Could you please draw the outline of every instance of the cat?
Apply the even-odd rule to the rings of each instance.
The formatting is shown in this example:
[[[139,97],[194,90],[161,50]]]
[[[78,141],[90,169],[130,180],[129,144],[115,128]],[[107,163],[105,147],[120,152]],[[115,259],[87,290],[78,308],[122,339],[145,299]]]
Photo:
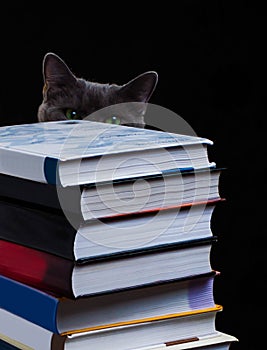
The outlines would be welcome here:
[[[43,92],[43,102],[39,105],[37,117],[39,122],[62,120],[67,120],[84,119],[115,124],[145,128],[145,123],[144,116],[146,111],[147,103],[151,97],[156,87],[158,80],[158,74],[154,71],[148,71],[136,77],[123,85],[99,83],[89,81],[83,78],[79,78],[74,74],[63,60],[55,53],[49,52],[44,56],[43,63],[43,77],[44,81]],[[112,106],[109,108],[101,109],[108,106]],[[139,102],[137,103],[127,103],[125,102]]]

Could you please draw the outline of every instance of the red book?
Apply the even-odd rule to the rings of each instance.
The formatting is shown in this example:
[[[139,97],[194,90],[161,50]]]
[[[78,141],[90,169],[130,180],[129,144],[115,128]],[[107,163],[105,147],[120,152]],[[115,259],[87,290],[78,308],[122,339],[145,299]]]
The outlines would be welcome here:
[[[99,258],[95,258],[85,264],[78,264],[73,261],[27,247],[3,240],[0,241],[0,274],[4,276],[33,287],[56,295],[74,298],[86,295],[92,295],[166,282],[194,275],[209,273],[212,269],[210,263],[210,253],[212,244],[216,237],[199,239],[140,250],[119,255],[103,256]]]
[[[66,277],[71,275],[73,264],[71,261],[57,256],[6,241],[2,240],[0,242],[0,274],[39,289],[51,292],[53,294],[68,294],[70,290],[70,280]]]

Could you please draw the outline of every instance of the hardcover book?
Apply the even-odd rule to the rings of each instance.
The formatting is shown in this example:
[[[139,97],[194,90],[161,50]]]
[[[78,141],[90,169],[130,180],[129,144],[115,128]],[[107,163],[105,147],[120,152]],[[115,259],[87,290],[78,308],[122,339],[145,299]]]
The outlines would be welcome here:
[[[15,202],[0,201],[0,218],[1,222],[0,239],[9,241],[79,262],[113,254],[122,254],[180,242],[186,240],[203,238],[212,236],[210,221],[215,207],[221,199],[214,199],[207,202],[200,202],[193,205],[186,205],[134,214],[99,220],[77,220],[77,227],[62,213],[47,211],[31,206],[22,206]]]
[[[86,184],[154,174],[162,174],[165,170],[178,169],[184,170],[215,166],[208,158],[207,146],[213,144],[209,139],[193,136],[176,134],[153,130],[101,123],[84,120],[80,121],[59,121],[5,126],[0,128],[0,173],[44,183],[60,184],[64,187],[81,184]]]
[[[162,247],[154,247],[133,253],[129,253],[117,256],[107,256],[99,258],[95,258],[85,264],[76,264],[72,261],[47,253],[6,241],[0,240],[0,274],[7,277],[44,291],[66,297],[73,298],[89,295],[97,294],[152,284],[185,277],[198,274],[208,273],[212,270],[210,262],[210,253],[213,242],[217,240],[215,236],[202,239],[188,241],[169,245]]]
[[[198,311],[178,314],[161,319],[156,318],[147,322],[123,325],[116,325],[101,329],[92,329],[86,332],[79,333],[68,335],[58,335],[23,318],[0,308],[0,338],[12,344],[24,344],[24,349],[53,350],[63,349],[74,350],[87,350],[89,347],[95,350],[112,349],[116,349],[131,350],[135,348],[154,346],[161,344],[165,344],[174,341],[186,339],[194,337],[200,339],[208,334],[211,336],[217,335],[215,324],[216,316],[218,312],[222,311],[222,306],[218,305],[214,307],[203,309]]]
[[[112,293],[105,293],[101,295],[81,298],[74,300],[66,298],[62,298],[49,294],[0,275],[0,289],[1,293],[0,308],[4,309],[47,329],[54,333],[61,334],[71,334],[75,332],[83,332],[93,327],[98,329],[107,325],[114,325],[132,323],[138,323],[156,318],[160,319],[170,315],[214,307],[213,289],[214,279],[219,273],[215,271],[211,271],[210,273],[195,275],[180,279],[139,288],[125,290]]]
[[[194,171],[187,171],[181,172],[177,169],[161,175],[151,175],[129,179],[123,179],[119,181],[110,181],[97,184],[64,187],[47,184],[6,175],[0,173],[0,199],[4,201],[12,201],[20,205],[31,206],[43,210],[62,213],[62,211],[70,213],[75,213],[84,220],[95,218],[114,217],[139,212],[145,212],[150,210],[173,207],[185,204],[191,204],[219,198],[219,179],[222,169],[211,168],[207,168]]]

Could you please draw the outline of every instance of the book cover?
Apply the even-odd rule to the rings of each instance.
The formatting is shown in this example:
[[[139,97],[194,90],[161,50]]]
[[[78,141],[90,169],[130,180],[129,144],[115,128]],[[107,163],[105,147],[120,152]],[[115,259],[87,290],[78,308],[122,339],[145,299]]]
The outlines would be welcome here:
[[[191,276],[166,283],[111,293],[74,300],[57,297],[0,275],[0,289],[1,293],[0,304],[0,308],[4,309],[25,319],[58,334],[65,333],[71,334],[72,332],[87,329],[91,327],[99,327],[108,324],[117,324],[122,322],[126,323],[174,314],[208,308],[215,306],[213,295],[213,286],[214,278],[220,273],[216,271],[212,271],[209,273]]]
[[[1,158],[0,173],[45,183],[60,184],[64,186],[100,182],[110,180],[112,169],[112,179],[119,179],[127,177],[143,176],[149,174],[160,174],[166,170],[179,168],[184,169],[192,169],[216,165],[209,162],[206,147],[213,142],[205,138],[170,133],[140,128],[131,128],[124,126],[93,122],[82,119],[82,121],[59,121],[5,126],[0,128],[0,154]]]
[[[45,350],[50,349],[54,350],[61,349],[67,349],[71,347],[74,349],[85,350],[91,347],[95,350],[109,349],[111,344],[114,349],[119,349],[123,346],[123,350],[129,350],[134,348],[147,347],[153,345],[165,344],[169,342],[195,337],[200,338],[208,334],[211,336],[217,335],[215,321],[217,313],[222,311],[222,306],[216,305],[215,307],[201,310],[197,312],[187,313],[176,315],[163,319],[157,319],[146,322],[140,323],[120,325],[110,325],[106,328],[100,329],[92,329],[85,332],[60,336],[49,331],[44,328],[39,326],[5,310],[0,309],[0,338],[5,337],[6,341],[14,342],[13,344],[19,343],[32,349]]]
[[[210,262],[210,253],[213,241],[216,241],[216,236],[203,239],[195,240],[155,248],[145,249],[143,251],[133,252],[118,255],[104,256],[100,258],[95,258],[83,264],[79,265],[70,260],[10,242],[1,240],[0,245],[1,254],[0,257],[0,274],[7,277],[44,291],[54,294],[71,298],[76,298],[80,296],[98,294],[105,292],[153,284],[196,274],[206,273],[212,270]]]

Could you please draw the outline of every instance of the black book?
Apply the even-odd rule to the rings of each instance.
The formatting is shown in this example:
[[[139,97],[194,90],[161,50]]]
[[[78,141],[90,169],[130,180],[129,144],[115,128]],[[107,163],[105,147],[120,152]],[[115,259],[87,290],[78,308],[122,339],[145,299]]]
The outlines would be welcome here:
[[[203,168],[196,171],[189,170],[181,172],[178,168],[163,174],[149,175],[135,178],[102,182],[101,184],[80,185],[63,187],[59,185],[49,184],[42,183],[4,174],[0,174],[0,200],[5,201],[14,202],[20,205],[24,205],[56,213],[64,212],[68,216],[76,215],[84,220],[95,219],[120,216],[138,212],[144,212],[157,209],[175,207],[185,204],[196,203],[219,198],[219,180],[222,169],[212,168]]]
[[[191,205],[186,205],[143,213],[139,213],[112,218],[89,220],[85,221],[73,216],[77,220],[71,222],[64,214],[34,208],[30,206],[22,206],[15,202],[0,201],[0,218],[1,222],[0,239],[12,242],[59,256],[63,258],[80,262],[109,255],[117,255],[177,243],[193,239],[202,239],[213,235],[210,224],[213,211],[220,199],[208,200],[210,201]]]

